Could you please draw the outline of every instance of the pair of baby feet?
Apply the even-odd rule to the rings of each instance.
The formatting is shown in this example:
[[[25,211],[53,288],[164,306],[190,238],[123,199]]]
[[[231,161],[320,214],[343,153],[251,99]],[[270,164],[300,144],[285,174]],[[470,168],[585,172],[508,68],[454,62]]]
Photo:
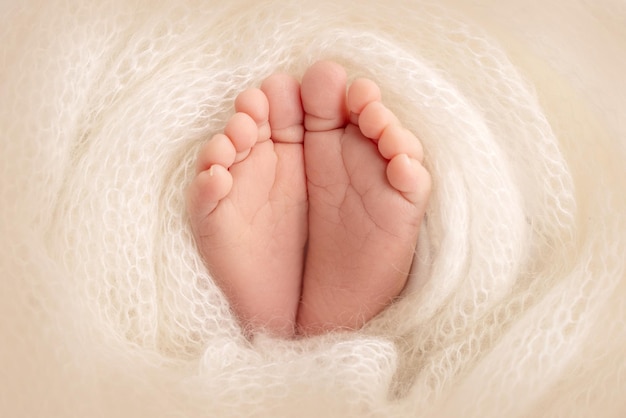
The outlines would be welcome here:
[[[232,308],[249,334],[261,330],[276,336],[313,335],[336,329],[357,329],[384,309],[404,288],[411,266],[419,230],[430,191],[430,175],[421,164],[423,156],[421,144],[381,102],[381,92],[375,82],[365,79],[355,80],[347,90],[347,76],[343,67],[331,61],[321,61],[311,66],[304,75],[301,83],[287,74],[274,74],[263,82],[260,89],[249,89],[240,93],[235,102],[236,112],[227,123],[223,132],[216,135],[201,148],[197,161],[197,174],[186,193],[191,225],[198,248],[210,272],[229,300]]]

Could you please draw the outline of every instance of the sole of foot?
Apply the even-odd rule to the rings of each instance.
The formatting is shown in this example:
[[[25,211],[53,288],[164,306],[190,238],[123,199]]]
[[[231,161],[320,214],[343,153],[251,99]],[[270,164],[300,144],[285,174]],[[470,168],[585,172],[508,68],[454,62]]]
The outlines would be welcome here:
[[[212,275],[229,300],[233,310],[248,334],[262,330],[273,336],[288,337],[293,335],[300,293],[304,253],[307,237],[307,201],[303,154],[303,126],[299,84],[294,78],[282,74],[277,74],[265,80],[260,89],[252,89],[242,92],[235,101],[236,112],[228,121],[223,132],[216,135],[205,144],[199,153],[197,161],[197,174],[187,191],[187,204],[192,230],[200,253]]]
[[[347,73],[338,63],[322,61],[310,66],[302,80],[301,95],[304,112],[304,149],[309,207],[309,240],[303,282],[302,297],[298,315],[298,327],[301,334],[310,335],[341,329],[357,329],[388,306],[401,293],[409,275],[419,231],[430,192],[432,178],[422,164],[423,152],[421,144],[414,134],[404,128],[391,111],[382,104],[380,90],[374,82],[360,78],[347,87]]]

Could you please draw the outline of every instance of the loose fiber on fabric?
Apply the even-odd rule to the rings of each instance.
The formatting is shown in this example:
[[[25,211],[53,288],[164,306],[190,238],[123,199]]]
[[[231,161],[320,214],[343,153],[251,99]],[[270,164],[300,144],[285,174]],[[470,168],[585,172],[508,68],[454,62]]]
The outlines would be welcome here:
[[[522,1],[266,1],[31,1],[0,6],[0,415],[15,417],[557,417],[622,417],[626,415],[626,130],[623,114],[626,98],[626,8],[623,1],[555,1],[537,5]],[[400,299],[358,332],[333,333],[309,339],[280,341],[261,334],[248,341],[194,247],[184,204],[184,191],[194,175],[194,158],[202,143],[225,126],[237,94],[279,70],[301,77],[307,67],[319,59],[333,59],[345,66],[351,79],[365,75],[380,84],[384,101],[421,140],[434,185],[409,282]]]

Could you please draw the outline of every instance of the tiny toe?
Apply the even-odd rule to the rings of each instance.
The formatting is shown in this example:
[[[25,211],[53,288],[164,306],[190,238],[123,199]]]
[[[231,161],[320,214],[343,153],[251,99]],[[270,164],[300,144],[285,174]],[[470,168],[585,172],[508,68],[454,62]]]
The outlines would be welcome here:
[[[392,112],[388,109],[379,101],[375,101],[366,105],[360,114],[358,119],[359,127],[363,135],[371,139],[377,143],[386,127],[392,124],[399,124],[398,120]]]
[[[382,97],[380,89],[377,84],[371,80],[364,78],[359,78],[350,85],[347,96],[347,106],[350,113],[350,121],[354,124],[358,124],[358,117],[365,107],[368,104],[375,101],[380,101]]]
[[[251,88],[244,91],[238,95],[235,101],[235,108],[236,112],[240,112],[248,114],[255,122],[258,128],[258,142],[262,142],[269,139],[270,135],[269,116],[269,102],[264,92],[256,88]]]
[[[256,142],[258,138],[258,128],[256,123],[248,113],[238,112],[233,115],[227,123],[224,132],[232,142],[237,153],[235,163],[245,158],[249,153],[251,148]]]
[[[347,77],[344,67],[332,61],[319,61],[311,66],[305,73],[302,80],[301,91],[302,103],[305,114],[304,123],[307,131],[327,131],[343,127],[347,118],[346,101],[346,91]]]
[[[217,164],[227,168],[231,166],[234,162],[236,157],[236,151],[234,146],[230,139],[225,134],[216,134],[208,141],[203,145],[198,155],[196,166],[196,174],[197,174],[208,169],[213,165]]]
[[[304,131],[303,120],[304,116],[300,96],[300,85],[295,78],[287,74],[277,73],[267,78],[261,85],[261,89],[265,94],[268,100],[269,106],[269,124],[271,128],[271,137],[275,142],[296,143],[300,143],[303,141]]]
[[[389,161],[387,168],[387,177],[391,186],[400,192],[409,201],[417,205],[425,203],[430,193],[431,185],[431,178],[428,172],[417,160],[409,158],[407,154],[399,154]]]
[[[233,180],[231,175],[226,168],[219,165],[213,165],[207,170],[203,171],[197,175],[190,185],[187,192],[188,206],[190,215],[194,220],[198,221],[209,215],[217,206],[220,200],[227,196],[232,188]]]
[[[378,142],[378,148],[381,155],[385,158],[389,160],[399,154],[406,154],[411,158],[421,162],[423,161],[423,149],[421,143],[413,133],[397,124],[391,124],[385,128]]]

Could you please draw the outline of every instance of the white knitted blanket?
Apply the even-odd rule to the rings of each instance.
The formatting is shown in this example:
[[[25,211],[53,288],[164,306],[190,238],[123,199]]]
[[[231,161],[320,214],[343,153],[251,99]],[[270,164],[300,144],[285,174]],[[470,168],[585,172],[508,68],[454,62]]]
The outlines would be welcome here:
[[[0,416],[5,417],[509,417],[626,417],[626,82],[626,5],[623,0],[588,0],[304,1],[142,1],[37,0],[0,4]],[[243,337],[224,299],[196,253],[185,214],[183,191],[193,175],[194,156],[202,142],[221,129],[232,111],[236,94],[279,69],[300,77],[307,66],[323,57],[343,63],[351,78],[364,75],[377,81],[390,108],[422,139],[434,188],[418,250],[415,273],[402,298],[359,332],[332,334],[300,341],[280,341],[261,336],[250,342]]]

